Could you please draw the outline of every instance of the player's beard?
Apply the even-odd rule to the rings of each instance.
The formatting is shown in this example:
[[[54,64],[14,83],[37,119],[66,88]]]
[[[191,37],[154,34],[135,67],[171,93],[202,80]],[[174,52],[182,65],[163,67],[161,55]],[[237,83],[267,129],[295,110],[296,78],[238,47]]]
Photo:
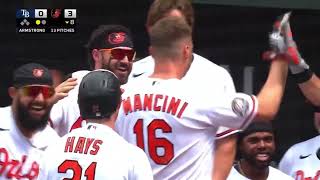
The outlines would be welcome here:
[[[41,130],[45,128],[48,123],[50,110],[51,110],[52,105],[48,106],[49,105],[45,105],[46,112],[40,117],[38,118],[33,117],[30,115],[28,106],[23,105],[18,99],[18,101],[16,107],[16,119],[21,126],[23,128],[27,130],[33,131],[37,130]]]
[[[273,154],[275,153],[269,153],[269,157],[270,156],[268,160],[267,161],[263,161],[263,162],[256,159],[256,153],[248,153],[242,152],[241,155],[242,153],[242,158],[246,160],[249,164],[252,164],[250,165],[257,168],[258,169],[262,169],[260,170],[267,168],[270,164],[272,160]]]

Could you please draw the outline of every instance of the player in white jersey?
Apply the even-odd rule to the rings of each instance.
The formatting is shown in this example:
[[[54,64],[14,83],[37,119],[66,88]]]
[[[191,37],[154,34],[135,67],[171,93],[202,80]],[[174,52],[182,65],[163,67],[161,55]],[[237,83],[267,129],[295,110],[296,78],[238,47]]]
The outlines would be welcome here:
[[[196,87],[196,83],[200,84],[205,80],[212,89],[212,92],[219,91],[223,91],[227,93],[231,92],[234,93],[235,89],[233,81],[229,73],[225,69],[198,55],[193,52],[192,61],[188,70],[182,79],[192,82]],[[186,20],[188,25],[193,28],[194,24],[194,13],[192,5],[189,0],[155,0],[151,5],[148,12],[146,24],[147,31],[160,19],[167,16],[173,16],[180,17]],[[214,163],[219,165],[214,169],[213,178],[217,180],[226,178],[231,168],[235,155],[236,134],[237,130],[224,127],[219,127],[216,137],[216,153],[218,158],[216,158]],[[129,76],[129,81],[136,78],[147,77],[153,73],[154,67],[154,60],[151,55],[133,63],[132,73]]]
[[[88,58],[91,69],[106,69],[111,71],[115,73],[120,80],[121,84],[127,83],[128,76],[131,71],[132,66],[132,62],[134,58],[135,54],[133,47],[133,43],[131,35],[129,29],[120,25],[102,25],[95,29],[92,33],[89,41],[87,46],[88,50]],[[70,91],[68,96],[58,102],[53,106],[50,116],[53,126],[60,136],[62,136],[74,129],[81,127],[83,121],[80,115],[79,109],[77,104],[78,86],[77,86],[72,90]],[[77,78],[78,85],[81,81],[83,76],[87,74],[90,71],[76,71],[78,72],[72,73],[72,77]]]
[[[319,136],[311,139],[293,146],[287,151],[281,160],[279,165],[279,169],[298,180],[313,179],[318,179],[320,175],[320,171],[319,148],[320,140]],[[285,33],[284,34],[286,40],[285,42],[287,47],[288,53],[292,58],[295,61],[288,66],[292,74],[294,79],[299,86],[304,95],[316,106],[320,106],[320,96],[319,89],[320,81],[318,77],[311,71],[308,64],[304,60],[301,56],[297,48],[297,46],[293,38],[289,22],[287,22],[284,29]],[[278,45],[279,49],[283,46]]]
[[[228,180],[254,180],[258,179],[271,180],[293,180],[293,178],[270,166],[271,161],[273,156],[275,152],[275,148],[274,135],[271,123],[263,122],[254,122],[249,125],[247,129],[239,133],[238,138],[237,146],[238,156],[238,160],[233,167],[227,179]]]
[[[152,167],[155,179],[211,179],[211,175],[214,150],[214,137],[219,126],[225,126],[238,129],[245,128],[255,117],[264,120],[271,120],[278,110],[285,85],[288,63],[279,59],[272,61],[267,81],[257,97],[239,93],[212,92],[206,88],[206,83],[195,87],[191,82],[180,80],[186,72],[191,61],[192,51],[192,30],[182,18],[169,16],[161,19],[150,29],[150,52],[155,60],[155,71],[150,77],[134,80],[126,84],[118,119],[116,123],[116,130],[129,142],[137,145],[147,153]]]
[[[114,131],[113,129],[121,100],[121,95],[120,82],[116,76],[111,71],[103,70],[97,70],[89,73],[83,78],[79,88],[78,102],[81,115],[87,122],[86,126],[74,130],[63,137],[57,144],[48,147],[44,161],[44,165],[39,179],[63,179],[63,178],[100,180],[105,179],[126,179],[130,180],[139,179],[153,180],[151,168],[145,153],[139,148],[127,142]]]
[[[306,141],[296,144],[289,148],[282,158],[279,164],[279,169],[285,173],[293,177],[297,180],[305,180],[310,179],[315,180],[319,179],[320,175],[320,135]]]
[[[2,121],[0,133],[0,154],[1,160],[0,175],[0,179],[27,179],[32,180],[37,178],[41,164],[41,160],[44,150],[48,145],[50,143],[58,139],[58,135],[56,133],[48,124],[49,112],[51,108],[50,101],[54,93],[54,89],[52,85],[52,78],[48,69],[39,64],[34,63],[30,63],[21,66],[14,71],[13,78],[13,86],[9,88],[9,94],[12,99],[12,105],[2,109],[1,116]]]

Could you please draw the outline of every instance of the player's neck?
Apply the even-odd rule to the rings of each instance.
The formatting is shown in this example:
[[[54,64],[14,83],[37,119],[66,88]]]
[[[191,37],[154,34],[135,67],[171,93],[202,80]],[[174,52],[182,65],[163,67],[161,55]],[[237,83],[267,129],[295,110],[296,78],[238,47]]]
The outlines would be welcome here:
[[[166,61],[157,62],[155,63],[155,67],[154,72],[150,77],[154,78],[167,79],[173,79],[171,78],[181,79],[184,77],[190,66],[191,62],[189,63],[169,61],[171,60],[164,60]]]
[[[97,120],[91,119],[86,121],[88,122],[86,123],[92,123],[101,124],[109,127],[113,129],[115,128],[115,121],[110,119],[101,119]]]
[[[240,173],[244,176],[250,179],[259,180],[266,180],[269,174],[269,167],[268,167],[261,169],[258,168],[252,165],[247,161],[243,159],[238,161],[238,169],[239,173]]]

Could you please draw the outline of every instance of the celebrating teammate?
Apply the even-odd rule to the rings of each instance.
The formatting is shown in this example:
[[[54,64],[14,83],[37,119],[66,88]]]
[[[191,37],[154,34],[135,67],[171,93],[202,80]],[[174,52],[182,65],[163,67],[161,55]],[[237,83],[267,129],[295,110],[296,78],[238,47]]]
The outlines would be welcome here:
[[[318,136],[303,142],[296,144],[289,148],[282,158],[279,164],[279,169],[285,173],[297,179],[318,179],[320,175],[320,134]],[[295,79],[303,93],[314,105],[319,107],[320,103],[320,94],[319,89],[320,85],[320,81],[316,75],[311,71],[308,64],[304,60],[301,56],[293,39],[290,24],[286,23],[285,33],[287,41],[288,46],[291,47],[291,54],[296,60],[296,64],[291,64],[289,67],[294,79]]]
[[[223,68],[213,63],[207,59],[197,54],[193,53],[190,57],[191,59],[190,66],[186,69],[185,74],[181,79],[188,81],[196,86],[200,85],[203,81],[210,82],[207,88],[211,88],[213,93],[219,91],[229,93],[235,93],[235,89],[233,81],[229,73]],[[216,144],[216,152],[215,164],[216,164],[213,175],[213,179],[218,180],[225,180],[229,173],[235,156],[236,134],[237,130],[227,128],[223,127],[219,127],[216,137],[212,137],[217,139]],[[190,0],[155,0],[151,5],[148,12],[146,24],[147,32],[156,22],[164,17],[171,16],[179,17],[186,20],[188,25],[193,29],[194,23],[194,11]],[[147,77],[153,73],[154,67],[154,60],[151,55],[138,61],[133,63],[132,71],[129,77],[129,80],[143,77]]]
[[[219,126],[226,126],[231,128],[244,129],[253,119],[272,120],[279,108],[285,85],[288,66],[288,62],[277,57],[271,63],[268,79],[257,97],[239,93],[226,93],[218,90],[214,92],[207,88],[206,83],[193,85],[192,82],[180,80],[184,75],[192,60],[192,28],[181,18],[168,16],[163,18],[150,28],[150,53],[155,60],[155,70],[150,77],[133,80],[126,85],[121,106],[116,124],[116,130],[128,141],[144,149],[149,158],[155,179],[211,179],[212,164],[214,151],[214,137]]]
[[[145,153],[137,147],[127,142],[115,132],[113,130],[119,107],[121,100],[121,95],[120,82],[116,75],[110,71],[104,70],[97,70],[91,72],[84,76],[79,87],[78,101],[81,117],[87,121],[86,126],[75,130],[66,135],[56,144],[48,148],[45,155],[43,168],[39,179],[43,180],[46,179],[92,179],[143,179],[149,180],[153,179],[151,168]]]
[[[267,122],[254,122],[249,125],[247,129],[239,133],[238,138],[238,151],[239,159],[232,169],[229,176],[228,176],[227,180],[246,180],[250,179],[255,180],[261,179],[266,180],[293,180],[293,178],[270,166],[271,161],[273,156],[275,152],[275,147],[274,136],[272,127],[271,123]]]
[[[91,69],[104,69],[109,70],[116,74],[122,84],[127,83],[128,76],[131,71],[132,66],[132,62],[135,56],[135,51],[133,48],[133,42],[130,31],[126,27],[119,25],[104,25],[100,26],[92,32],[90,39],[87,45],[88,51],[88,59]],[[73,129],[81,127],[83,121],[80,115],[79,109],[77,104],[78,86],[77,86],[72,90],[70,91],[68,97],[61,100],[53,106],[50,116],[53,126],[60,136],[62,136],[69,132]],[[76,77],[79,84],[83,76],[87,74],[90,71],[78,71],[73,73],[72,72],[72,77]]]
[[[1,114],[1,124],[7,122],[7,126],[0,131],[0,154],[1,160],[0,179],[26,179],[33,180],[37,178],[41,164],[41,160],[44,150],[48,145],[50,143],[58,139],[58,136],[54,130],[48,125],[49,113],[51,108],[50,99],[54,94],[54,89],[52,85],[52,78],[48,69],[42,65],[34,63],[30,63],[21,66],[14,71],[13,78],[13,86],[9,88],[9,94],[12,99],[12,103],[10,107],[8,107],[6,113]]]

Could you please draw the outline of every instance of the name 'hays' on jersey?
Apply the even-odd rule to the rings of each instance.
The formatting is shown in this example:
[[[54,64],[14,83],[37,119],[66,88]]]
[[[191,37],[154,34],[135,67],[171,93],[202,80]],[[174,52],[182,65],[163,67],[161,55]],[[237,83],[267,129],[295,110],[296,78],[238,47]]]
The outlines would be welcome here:
[[[254,117],[257,111],[257,101],[255,97],[240,93],[225,93],[206,90],[205,85],[202,87],[196,87],[190,86],[190,81],[182,81],[175,79],[167,80],[163,80],[148,78],[141,78],[128,83],[122,96],[122,102],[116,124],[116,131],[129,142],[138,146],[146,152],[150,161],[155,179],[211,179],[212,164],[214,151],[214,142],[216,133],[219,126],[224,126],[237,129],[245,128],[251,121]]]

